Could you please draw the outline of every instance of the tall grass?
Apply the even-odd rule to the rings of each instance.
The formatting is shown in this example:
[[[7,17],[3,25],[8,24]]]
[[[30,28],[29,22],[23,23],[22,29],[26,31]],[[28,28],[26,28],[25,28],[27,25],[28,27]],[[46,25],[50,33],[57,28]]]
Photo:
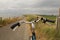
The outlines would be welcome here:
[[[25,16],[27,21],[32,21],[38,16],[36,15],[29,14],[27,15],[23,15]]]
[[[41,39],[46,40],[55,40],[56,30],[56,24],[52,24],[52,25],[45,24],[40,21],[37,23],[35,23],[36,28],[35,26],[37,40],[40,40],[38,39],[43,40]],[[38,16],[34,15],[36,16],[31,15],[27,15],[27,16],[28,19],[26,20],[30,21]],[[56,16],[48,16],[44,15],[46,16],[43,15],[43,17],[45,17],[49,19],[56,20]]]
[[[0,21],[0,27],[8,25],[17,21],[21,20],[23,18],[19,17],[9,18],[11,17],[7,18],[5,18],[1,20]]]
[[[60,39],[60,33],[59,31],[57,35],[56,28],[56,24],[52,25],[54,24],[51,25],[45,24],[40,21],[37,23],[35,23],[35,27],[37,40],[40,40],[38,39],[43,40],[41,39],[46,40],[60,40],[59,37]],[[0,20],[0,25],[7,25],[16,21],[19,21],[20,20],[20,16],[19,18],[11,18],[13,19],[9,18],[2,20]],[[27,21],[31,21],[35,19],[37,16],[38,15],[23,15],[25,16]],[[56,16],[45,16],[47,15],[43,16],[44,17],[54,20],[56,19]]]
[[[36,24],[36,29],[38,32],[38,36],[40,36],[40,40],[42,38],[46,38],[46,40],[51,40],[55,39],[56,31],[56,26],[53,27],[51,24],[51,26],[46,24],[44,24],[40,22],[38,22],[38,25],[36,22],[35,26]]]

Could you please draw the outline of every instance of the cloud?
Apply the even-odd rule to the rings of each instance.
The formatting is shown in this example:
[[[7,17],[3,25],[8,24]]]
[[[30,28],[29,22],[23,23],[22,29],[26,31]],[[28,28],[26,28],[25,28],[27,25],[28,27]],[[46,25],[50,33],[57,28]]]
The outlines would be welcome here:
[[[40,2],[35,5],[37,7],[50,7],[53,8],[51,7],[59,8],[60,6],[60,0],[46,0],[40,4]]]
[[[0,14],[4,16],[5,14],[5,16],[8,15],[9,16],[10,15],[11,17],[11,13],[13,16],[14,14],[19,15],[21,14],[32,13],[45,14],[52,14],[56,15],[58,13],[58,9],[60,6],[60,0],[0,0]]]
[[[0,0],[0,8],[6,9],[10,8],[8,9],[13,8],[20,8],[23,7],[21,8],[25,7],[23,8],[28,7],[30,7],[38,2],[38,0]]]
[[[27,8],[48,8],[46,7],[51,8],[59,8],[60,6],[60,0],[0,0],[0,9],[4,10],[7,9],[14,9]]]

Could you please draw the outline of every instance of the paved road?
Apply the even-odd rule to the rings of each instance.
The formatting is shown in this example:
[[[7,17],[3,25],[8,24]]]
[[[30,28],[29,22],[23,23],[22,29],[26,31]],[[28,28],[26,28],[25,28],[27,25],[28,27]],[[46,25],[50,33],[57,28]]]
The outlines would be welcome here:
[[[12,31],[12,29],[10,29],[10,25],[0,28],[0,40],[29,40],[29,37],[31,32],[30,31],[30,27],[27,27],[30,25],[24,24],[17,29],[15,30],[17,31]]]

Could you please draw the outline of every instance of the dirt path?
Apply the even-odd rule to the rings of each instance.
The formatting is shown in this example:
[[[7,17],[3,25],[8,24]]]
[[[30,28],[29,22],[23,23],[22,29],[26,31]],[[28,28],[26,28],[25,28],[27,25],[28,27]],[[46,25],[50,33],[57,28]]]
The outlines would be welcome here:
[[[17,29],[15,30],[17,31],[12,31],[12,29],[10,29],[10,25],[9,25],[5,27],[0,28],[0,40],[29,40],[29,37],[31,34],[30,28],[28,24],[24,24],[22,25]]]

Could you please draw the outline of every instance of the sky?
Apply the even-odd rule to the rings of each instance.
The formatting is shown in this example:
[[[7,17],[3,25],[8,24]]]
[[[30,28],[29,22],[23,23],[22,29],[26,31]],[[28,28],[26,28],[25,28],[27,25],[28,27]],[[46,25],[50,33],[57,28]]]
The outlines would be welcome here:
[[[30,14],[34,13],[32,14],[38,14],[51,15],[57,15],[58,13],[58,12],[60,5],[60,0],[0,0],[0,16],[5,17],[7,17],[12,16],[10,17],[15,16],[19,16],[25,14],[27,14],[32,13]]]

